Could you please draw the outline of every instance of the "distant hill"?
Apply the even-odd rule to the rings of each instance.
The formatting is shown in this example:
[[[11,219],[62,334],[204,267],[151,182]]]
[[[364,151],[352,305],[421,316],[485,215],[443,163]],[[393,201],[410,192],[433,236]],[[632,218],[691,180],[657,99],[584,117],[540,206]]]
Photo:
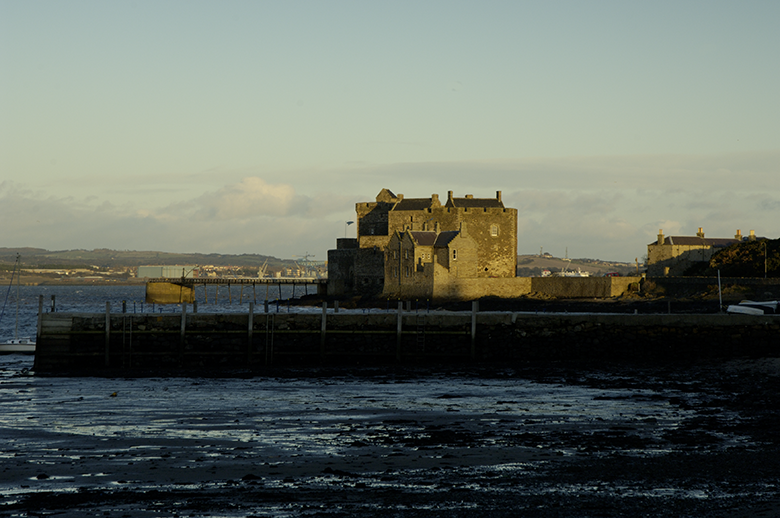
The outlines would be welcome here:
[[[25,268],[79,268],[95,266],[101,268],[121,268],[136,267],[140,265],[207,265],[258,268],[266,264],[269,270],[278,270],[282,268],[295,266],[294,260],[258,254],[222,254],[176,253],[156,251],[145,251],[100,249],[88,250],[82,249],[51,251],[45,249],[28,247],[18,248],[8,248],[0,247],[0,271],[13,266],[17,253],[21,255],[22,263]],[[574,259],[570,261],[550,256],[528,255],[518,255],[518,276],[540,276],[543,270],[560,271],[564,268],[589,272],[593,276],[600,276],[608,272],[617,272],[621,275],[636,274],[636,264],[587,259]]]
[[[578,267],[582,272],[589,272],[591,276],[602,276],[607,273],[616,272],[622,276],[637,275],[637,264],[591,259],[574,259],[568,260],[545,255],[518,255],[518,276],[541,276],[543,270],[547,269],[553,272],[559,272],[564,269],[577,271]],[[639,273],[644,272],[644,266],[639,264]]]
[[[242,254],[236,255],[226,254],[174,253],[155,251],[122,251],[106,249],[83,250],[85,249],[53,251],[37,248],[0,248],[0,265],[14,265],[17,253],[21,255],[22,264],[27,268],[76,268],[88,266],[95,266],[103,268],[136,267],[140,265],[177,265],[182,264],[228,266],[260,267],[266,264],[271,270],[294,265],[294,260],[283,260],[275,257],[257,254]]]

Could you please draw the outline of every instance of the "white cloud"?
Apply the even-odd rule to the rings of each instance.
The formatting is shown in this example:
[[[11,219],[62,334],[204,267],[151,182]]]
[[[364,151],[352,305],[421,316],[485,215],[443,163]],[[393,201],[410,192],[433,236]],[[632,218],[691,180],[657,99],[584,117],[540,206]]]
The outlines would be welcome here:
[[[246,177],[239,184],[227,185],[215,193],[207,193],[192,202],[197,206],[195,216],[199,219],[233,220],[238,219],[252,219],[258,216],[286,216],[295,210],[296,198],[295,189],[289,184],[270,184],[261,178],[255,177]]]
[[[354,212],[354,202],[344,204],[349,199],[343,195],[331,196],[324,193],[314,197],[298,196],[292,186],[284,184],[270,184],[258,178],[247,178],[236,184],[226,185],[220,190],[164,207],[136,209],[129,204],[118,204],[92,196],[84,198],[46,196],[9,182],[0,183],[0,217],[8,223],[0,246],[37,246],[52,249],[91,248],[107,248],[185,252],[256,253],[288,258],[309,251],[323,261],[326,251],[342,233],[343,213]]]
[[[496,190],[502,190],[505,204],[518,209],[519,253],[537,253],[540,246],[557,255],[588,257],[630,261],[645,254],[647,244],[655,240],[659,227],[668,235],[692,235],[700,225],[711,237],[730,237],[739,229],[771,237],[780,237],[780,152],[763,153],[699,157],[683,156],[587,157],[445,163],[407,163],[376,166],[354,165],[317,171],[307,170],[286,172],[284,181],[272,181],[269,175],[246,174],[235,181],[237,171],[217,170],[195,177],[189,187],[163,203],[140,205],[101,189],[78,195],[64,191],[59,196],[15,182],[0,182],[0,213],[4,226],[2,246],[35,246],[47,248],[117,248],[234,253],[257,253],[286,257],[309,252],[321,259],[344,233],[344,221],[354,219],[354,203],[371,200],[384,186],[409,197],[426,197],[433,193],[494,197]],[[152,187],[169,185],[161,180]],[[354,237],[354,226],[346,230]]]

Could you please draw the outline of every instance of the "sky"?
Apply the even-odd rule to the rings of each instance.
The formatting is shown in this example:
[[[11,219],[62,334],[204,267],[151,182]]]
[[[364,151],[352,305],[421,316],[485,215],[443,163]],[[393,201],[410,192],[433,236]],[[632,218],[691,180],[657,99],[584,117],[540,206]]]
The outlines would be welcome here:
[[[146,1],[0,1],[0,247],[32,246],[54,250],[101,248],[235,254],[254,253],[289,258],[306,254],[323,261],[338,237],[355,237],[355,202],[373,201],[383,187],[408,197],[457,196],[493,197],[500,189],[505,205],[518,209],[518,253],[632,262],[643,257],[661,228],[666,235],[694,235],[700,226],[708,237],[732,237],[737,231],[780,238],[780,30],[780,1],[458,1]]]

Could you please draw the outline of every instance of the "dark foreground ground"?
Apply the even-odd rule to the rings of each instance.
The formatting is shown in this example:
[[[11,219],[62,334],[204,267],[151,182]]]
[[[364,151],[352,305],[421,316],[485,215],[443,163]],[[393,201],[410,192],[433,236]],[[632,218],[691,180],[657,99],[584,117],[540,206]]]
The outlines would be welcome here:
[[[184,419],[199,419],[201,432],[194,437],[168,441],[152,436],[152,427],[130,437],[119,428],[93,431],[111,436],[98,444],[86,433],[54,433],[36,442],[14,435],[24,433],[10,426],[4,429],[0,484],[7,490],[0,497],[0,516],[399,516],[658,517],[780,517],[780,358],[728,360],[681,366],[660,365],[648,366],[528,365],[510,369],[488,366],[457,372],[458,379],[478,390],[482,380],[507,379],[548,387],[558,406],[557,412],[536,408],[537,402],[491,397],[482,408],[461,404],[469,390],[440,393],[431,400],[430,410],[383,408],[381,412],[301,412],[298,421],[307,421],[309,439],[291,434],[285,446],[283,432],[272,446],[261,447],[226,438],[241,418],[227,403],[224,413],[207,411],[198,416],[175,416],[161,428],[179,426]],[[361,377],[377,376],[409,387],[411,397],[417,380],[451,375],[445,371],[359,371]],[[15,374],[2,387],[3,397],[34,401],[37,389]],[[278,372],[280,379],[354,379],[355,373],[312,371]],[[583,415],[574,399],[580,389],[597,389],[585,397],[607,414]],[[125,394],[94,399],[94,412]],[[572,391],[571,402],[553,392]],[[305,450],[316,437],[318,452]],[[284,416],[293,426],[295,415]]]

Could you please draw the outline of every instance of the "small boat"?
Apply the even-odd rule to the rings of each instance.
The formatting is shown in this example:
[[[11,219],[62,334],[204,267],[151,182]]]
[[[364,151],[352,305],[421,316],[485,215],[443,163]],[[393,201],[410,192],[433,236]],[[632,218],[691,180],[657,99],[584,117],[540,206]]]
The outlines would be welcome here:
[[[780,312],[780,301],[768,301],[762,302],[743,300],[739,304],[733,305],[729,305],[727,308],[727,313],[738,314],[756,315],[779,314]]]
[[[20,290],[19,292],[21,268],[20,256],[18,253],[8,288],[0,317],[1,320],[5,312],[5,307],[12,286],[15,274],[17,279],[16,302],[16,320],[14,338],[0,343],[0,353],[24,353],[31,354],[35,352],[36,342],[28,337],[22,338],[18,337],[19,318]]]
[[[0,343],[0,353],[11,353],[34,354],[36,347],[36,342],[28,338],[15,338],[2,343]]]
[[[590,277],[590,272],[584,272],[579,268],[575,271],[567,269],[571,263],[571,259],[566,258],[564,261],[568,261],[568,266],[564,266],[560,272],[554,272],[550,274],[542,276],[565,277]]]

